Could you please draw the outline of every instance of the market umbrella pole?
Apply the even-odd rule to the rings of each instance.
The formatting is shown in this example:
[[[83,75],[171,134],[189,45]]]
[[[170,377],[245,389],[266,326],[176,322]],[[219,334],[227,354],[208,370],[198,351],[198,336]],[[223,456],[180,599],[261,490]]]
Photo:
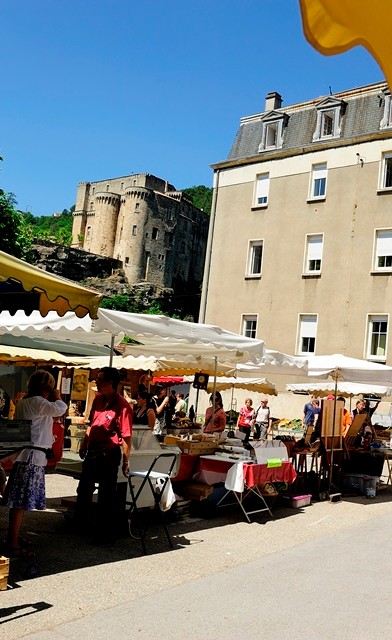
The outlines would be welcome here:
[[[330,494],[332,483],[333,466],[334,450],[335,425],[336,415],[337,390],[338,384],[338,371],[336,371],[335,376],[334,402],[333,415],[332,435],[331,454],[330,462],[329,483],[328,491]]]

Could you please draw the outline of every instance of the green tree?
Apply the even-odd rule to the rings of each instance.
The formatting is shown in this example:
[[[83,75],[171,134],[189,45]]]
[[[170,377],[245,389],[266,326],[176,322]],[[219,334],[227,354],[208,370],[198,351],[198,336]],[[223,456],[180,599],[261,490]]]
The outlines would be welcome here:
[[[16,208],[16,200],[14,195],[10,193],[8,194],[0,189],[0,249],[18,258],[27,258],[31,245],[32,239],[29,227],[26,223],[23,215]]]
[[[190,196],[193,202],[194,206],[200,209],[209,214],[211,213],[213,189],[202,185],[186,188],[181,191]]]

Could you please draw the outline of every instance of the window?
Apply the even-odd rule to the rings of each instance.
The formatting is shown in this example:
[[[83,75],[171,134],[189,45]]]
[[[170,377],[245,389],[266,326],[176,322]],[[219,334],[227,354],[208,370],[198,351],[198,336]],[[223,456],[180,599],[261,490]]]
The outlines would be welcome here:
[[[277,149],[281,148],[283,144],[283,134],[284,128],[287,124],[288,120],[287,114],[275,111],[269,111],[263,118],[262,138],[257,151],[261,152],[266,150]]]
[[[382,161],[381,172],[381,180],[380,189],[388,189],[392,188],[392,153],[388,153],[383,155]]]
[[[87,226],[86,231],[86,240],[90,240],[92,236],[92,230],[91,226]]]
[[[380,123],[380,129],[388,128],[392,126],[392,97],[389,89],[385,89],[381,92],[384,94],[384,108],[383,117]]]
[[[159,232],[158,228],[153,227],[152,230],[152,239],[154,240],[158,239],[158,236]]]
[[[257,332],[257,315],[243,315],[242,318],[242,334],[247,337],[256,338]]]
[[[106,190],[108,193],[110,185],[108,183],[106,186]]]
[[[257,241],[250,241],[249,246],[248,261],[247,276],[261,276],[262,266],[263,244],[262,239]]]
[[[310,354],[314,354],[315,352],[317,329],[317,315],[300,315],[299,330],[298,350],[298,354],[303,355]]]
[[[374,270],[392,270],[392,229],[386,229],[382,230],[376,230],[375,253],[375,257]]]
[[[125,257],[125,264],[128,265],[129,263],[129,257]]]
[[[370,315],[368,321],[368,339],[367,358],[386,361],[388,326],[388,316],[384,315]]]
[[[138,202],[136,203],[135,204],[135,211],[138,211],[140,208],[140,203]]]
[[[324,199],[326,195],[327,166],[327,163],[320,164],[314,165],[313,164],[311,178],[310,199]]]
[[[268,202],[269,186],[269,182],[270,182],[268,173],[257,176],[256,189],[255,206],[267,206]]]
[[[313,274],[321,272],[322,257],[323,249],[323,234],[306,235],[306,244],[305,265],[304,272],[307,274]]]
[[[132,230],[132,235],[135,236],[137,235],[137,225],[133,225]]]
[[[317,114],[316,127],[313,136],[313,141],[315,141],[332,138],[340,137],[341,131],[340,123],[345,111],[346,105],[344,101],[329,97],[318,104],[317,109]]]

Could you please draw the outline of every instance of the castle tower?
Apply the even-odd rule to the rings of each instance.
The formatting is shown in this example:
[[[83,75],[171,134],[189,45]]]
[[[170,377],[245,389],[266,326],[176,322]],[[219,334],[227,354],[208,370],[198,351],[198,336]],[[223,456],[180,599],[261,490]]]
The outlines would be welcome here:
[[[134,283],[146,279],[146,272],[148,265],[148,258],[145,251],[145,230],[150,211],[150,202],[154,195],[150,189],[138,186],[132,186],[125,189],[125,193],[121,200],[121,205],[118,219],[117,232],[115,241],[118,255],[114,256],[123,262],[123,267],[129,282]]]
[[[72,247],[82,247],[84,239],[87,219],[87,213],[90,188],[90,182],[79,182],[77,193],[77,198],[73,215],[72,242]]]
[[[120,203],[120,195],[112,192],[99,192],[95,194],[95,210],[93,214],[93,220],[87,220],[87,231],[83,247],[88,251],[92,253],[117,259],[117,255],[114,255],[115,243]]]

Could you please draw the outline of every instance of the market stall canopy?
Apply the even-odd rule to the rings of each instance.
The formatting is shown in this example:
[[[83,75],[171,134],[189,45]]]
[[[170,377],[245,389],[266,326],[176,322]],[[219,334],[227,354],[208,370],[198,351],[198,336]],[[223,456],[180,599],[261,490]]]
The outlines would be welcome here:
[[[344,382],[352,382],[381,385],[392,386],[392,367],[385,365],[364,360],[348,357],[341,354],[335,354],[324,356],[309,356],[308,361],[308,376],[326,379],[331,378],[337,383]]]
[[[269,395],[278,395],[275,385],[265,378],[245,378],[225,377],[221,377],[216,380],[215,389],[217,391],[224,391],[230,389],[242,389]],[[214,388],[213,382],[209,382],[207,389],[207,393],[212,393]]]
[[[235,377],[245,377],[256,376],[260,377],[274,374],[302,376],[308,374],[308,360],[304,357],[292,356],[275,350],[265,349],[264,355],[262,361],[256,365],[250,362],[237,364]]]
[[[0,251],[0,309],[14,313],[20,309],[30,313],[34,310],[38,310],[42,316],[46,316],[53,309],[58,315],[62,316],[68,311],[73,311],[77,317],[82,317],[88,314],[93,318],[97,318],[98,305],[103,295],[64,278],[54,275],[27,263],[4,252]]]
[[[202,372],[210,375],[214,375],[214,364],[209,359],[205,359],[201,356],[186,356],[175,358],[158,358],[151,354],[146,356],[142,355],[136,356],[129,355],[123,356],[114,356],[110,366],[120,369],[139,371],[145,371],[158,372],[164,376],[192,375],[198,372]],[[95,370],[109,365],[108,357],[100,357],[98,358],[85,358],[83,363],[78,364],[78,368],[85,368]],[[218,362],[217,371],[217,375],[227,375],[232,373],[233,369],[229,366],[222,365]]]
[[[264,353],[264,341],[250,338],[229,331],[217,326],[195,323],[174,319],[164,316],[129,313],[104,309],[99,309],[98,318],[94,326],[94,331],[110,331],[114,336],[118,332],[123,332],[134,339],[142,343],[142,346],[126,345],[126,351],[135,355],[146,355],[146,349],[157,356],[173,357],[182,354],[206,356],[219,359],[222,364],[229,362],[244,362],[251,361],[256,364],[261,363]]]
[[[63,365],[72,366],[78,364],[81,359],[68,357],[63,354],[51,350],[31,349],[23,347],[17,347],[4,345],[0,345],[0,365],[7,365],[30,366]]]
[[[374,3],[367,0],[300,0],[304,33],[308,41],[316,50],[325,55],[332,55],[342,53],[353,47],[360,45],[366,48],[379,64],[387,79],[389,86],[392,87],[392,46],[391,39],[392,17],[390,0],[378,0]]]
[[[370,395],[385,396],[392,395],[392,387],[380,385],[364,384],[352,382],[339,382],[338,387],[338,394],[347,397],[353,397],[361,394]],[[320,381],[316,381],[311,383],[297,384],[287,384],[286,389],[295,393],[306,393],[316,395],[323,397],[332,393],[335,389],[335,382]]]
[[[103,346],[111,346],[111,334],[107,332],[94,332],[94,321],[87,315],[81,318],[71,311],[60,316],[54,311],[50,311],[44,318],[37,310],[28,315],[22,309],[13,314],[6,310],[0,312],[0,334],[28,337],[45,341],[48,348],[61,351],[58,345],[62,343],[71,345],[69,351],[74,344],[81,344]],[[124,333],[117,334],[118,343],[122,340]],[[84,355],[94,355],[87,353]]]

